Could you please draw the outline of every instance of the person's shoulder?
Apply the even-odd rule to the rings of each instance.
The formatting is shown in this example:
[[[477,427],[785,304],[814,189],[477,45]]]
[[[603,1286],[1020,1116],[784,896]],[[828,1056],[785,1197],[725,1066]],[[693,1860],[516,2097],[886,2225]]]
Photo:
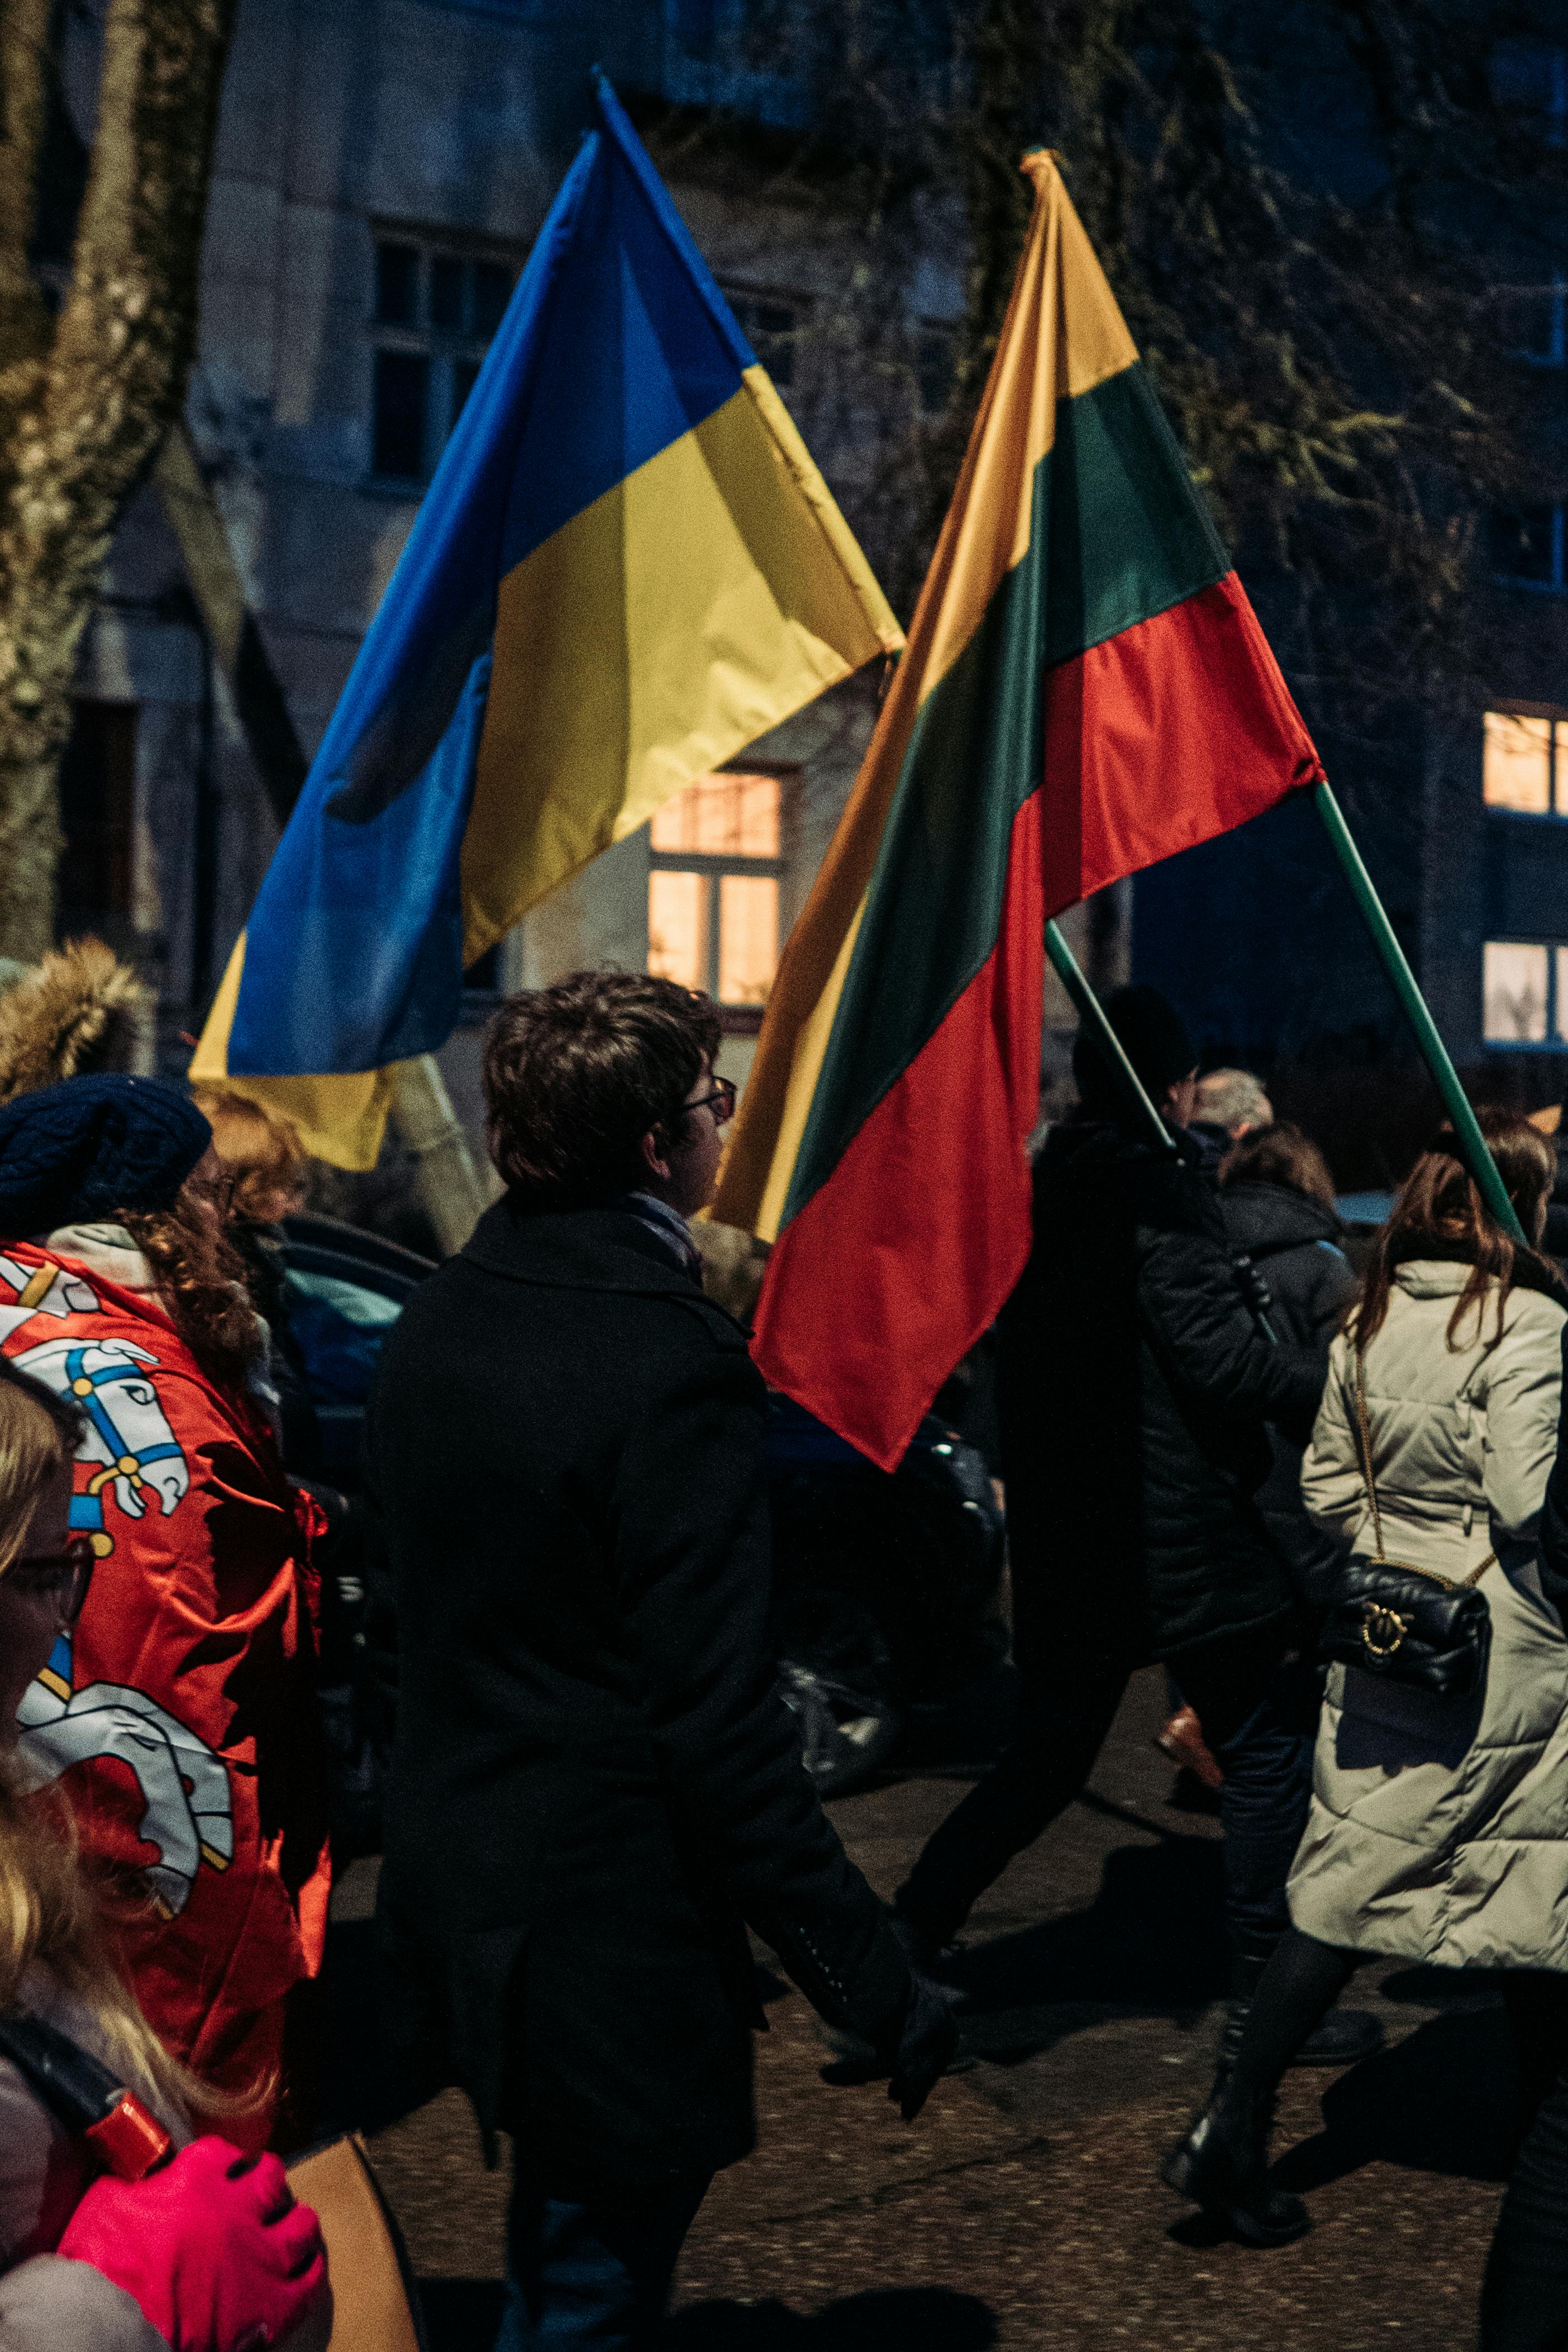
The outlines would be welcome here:
[[[41,2252],[0,2273],[0,2347],[6,2352],[168,2352],[167,2340],[147,2317],[131,2294],[87,2262]]]
[[[0,2271],[44,2245],[51,2244],[81,2183],[68,2137],[10,2057],[0,2057]]]
[[[1549,1341],[1555,1349],[1568,1322],[1568,1295],[1515,1285],[1510,1295],[1505,1320],[1504,1345],[1511,1339],[1518,1342]]]
[[[725,1355],[738,1355],[750,1360],[750,1339],[744,1327],[724,1307],[696,1288],[689,1296],[663,1293],[653,1303],[665,1309],[674,1308],[682,1318],[680,1328],[693,1344]]]

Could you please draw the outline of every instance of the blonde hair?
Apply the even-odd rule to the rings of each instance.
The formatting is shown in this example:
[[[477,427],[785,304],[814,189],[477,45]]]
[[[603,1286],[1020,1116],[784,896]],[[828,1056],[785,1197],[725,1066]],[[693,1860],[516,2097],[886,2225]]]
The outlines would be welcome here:
[[[57,1782],[40,1790],[28,1787],[12,1752],[0,1749],[0,2011],[18,2002],[28,1969],[38,1964],[89,2009],[102,2033],[111,2063],[136,2087],[149,2088],[176,2110],[216,2115],[242,2113],[260,2103],[261,2092],[241,2097],[213,2092],[168,2052],[148,2023],[110,1958],[99,1896],[80,1864],[74,1821]],[[77,1420],[70,1407],[0,1358],[0,1580],[20,1558],[35,1512],[53,1479],[70,1473]]]
[[[279,1200],[296,1207],[303,1191],[302,1173],[307,1156],[293,1129],[249,1097],[225,1090],[198,1087],[192,1089],[192,1099],[212,1126],[214,1148],[230,1177],[230,1203],[234,1213],[250,1223],[272,1222]]]
[[[0,1575],[10,1569],[19,1557],[37,1507],[53,1480],[69,1473],[74,1453],[75,1416],[47,1391],[37,1391],[35,1382],[7,1364],[0,1381]]]

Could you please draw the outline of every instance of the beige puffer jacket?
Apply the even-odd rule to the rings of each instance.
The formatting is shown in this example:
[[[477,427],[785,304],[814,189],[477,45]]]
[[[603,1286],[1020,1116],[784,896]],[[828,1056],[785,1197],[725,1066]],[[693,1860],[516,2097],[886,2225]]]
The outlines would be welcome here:
[[[1445,1965],[1568,1969],[1568,1645],[1540,1586],[1534,1535],[1557,1441],[1564,1309],[1542,1291],[1516,1286],[1507,1297],[1500,1339],[1494,1286],[1478,1329],[1468,1313],[1454,1350],[1446,1328],[1470,1268],[1439,1260],[1415,1260],[1396,1269],[1387,1318],[1366,1351],[1367,1411],[1387,1557],[1460,1579],[1495,1550],[1479,1587],[1490,1603],[1492,1636],[1485,1688],[1468,1699],[1442,1699],[1344,1666],[1333,1667],[1318,1737],[1312,1811],[1288,1885],[1296,1927],[1329,1944]],[[1328,1383],[1302,1472],[1302,1496],[1313,1517],[1370,1556],[1375,1548],[1354,1433],[1354,1357],[1343,1337],[1333,1346]]]

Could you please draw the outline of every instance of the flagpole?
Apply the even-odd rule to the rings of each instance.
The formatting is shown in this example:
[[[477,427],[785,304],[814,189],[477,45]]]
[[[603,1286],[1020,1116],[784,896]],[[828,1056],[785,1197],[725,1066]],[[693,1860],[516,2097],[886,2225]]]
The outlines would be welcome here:
[[[1051,918],[1045,924],[1046,950],[1082,1022],[1086,1023],[1112,1064],[1142,1125],[1157,1150],[1174,1154],[1177,1146],[1160,1112],[1147,1092],[1056,921]]]
[[[413,1160],[415,1188],[443,1252],[450,1255],[463,1248],[489,1202],[489,1195],[464,1128],[458,1118],[434,1054],[394,1064],[389,1069],[392,1122],[402,1145]]]
[[[1331,786],[1326,780],[1313,789],[1316,811],[1344,873],[1358,910],[1411,1028],[1427,1068],[1453,1124],[1461,1156],[1496,1222],[1516,1241],[1525,1244],[1527,1238],[1402,947],[1378,896]]]

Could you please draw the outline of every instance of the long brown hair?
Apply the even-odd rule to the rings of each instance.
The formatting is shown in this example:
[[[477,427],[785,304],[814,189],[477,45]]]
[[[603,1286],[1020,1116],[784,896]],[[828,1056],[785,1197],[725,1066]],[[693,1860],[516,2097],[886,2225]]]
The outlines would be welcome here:
[[[11,1751],[0,1748],[0,2011],[20,1999],[27,1970],[37,1963],[83,2002],[102,2032],[112,2063],[138,2087],[151,2090],[172,2108],[231,2116],[257,2105],[258,2098],[211,2093],[164,2049],[112,1964],[97,1893],[79,1865],[73,1818],[57,1784],[39,1790],[28,1785]],[[70,1472],[76,1432],[70,1409],[9,1366],[0,1377],[0,1581],[20,1554],[35,1511],[52,1481]]]
[[[1367,1346],[1387,1316],[1393,1271],[1401,1263],[1427,1254],[1452,1257],[1458,1251],[1471,1261],[1471,1270],[1448,1324],[1448,1346],[1457,1352],[1465,1318],[1473,1309],[1476,1339],[1480,1339],[1485,1298],[1495,1285],[1497,1305],[1496,1338],[1500,1338],[1507,1298],[1523,1261],[1543,1272],[1552,1271],[1533,1248],[1521,1249],[1496,1223],[1445,1129],[1411,1171],[1376,1241],[1346,1328],[1359,1349]],[[1475,1117],[1525,1233],[1533,1233],[1555,1174],[1557,1158],[1545,1138],[1521,1114],[1496,1108],[1478,1108]]]
[[[1262,1183],[1300,1192],[1333,1211],[1336,1199],[1333,1177],[1321,1149],[1299,1128],[1288,1121],[1277,1121],[1248,1131],[1234,1143],[1220,1163],[1217,1180],[1221,1189],[1243,1183]]]
[[[170,1210],[157,1212],[121,1210],[119,1218],[149,1263],[157,1296],[204,1370],[221,1381],[242,1387],[263,1346],[260,1328],[247,1293],[244,1264],[225,1232],[218,1206],[189,1181]]]

